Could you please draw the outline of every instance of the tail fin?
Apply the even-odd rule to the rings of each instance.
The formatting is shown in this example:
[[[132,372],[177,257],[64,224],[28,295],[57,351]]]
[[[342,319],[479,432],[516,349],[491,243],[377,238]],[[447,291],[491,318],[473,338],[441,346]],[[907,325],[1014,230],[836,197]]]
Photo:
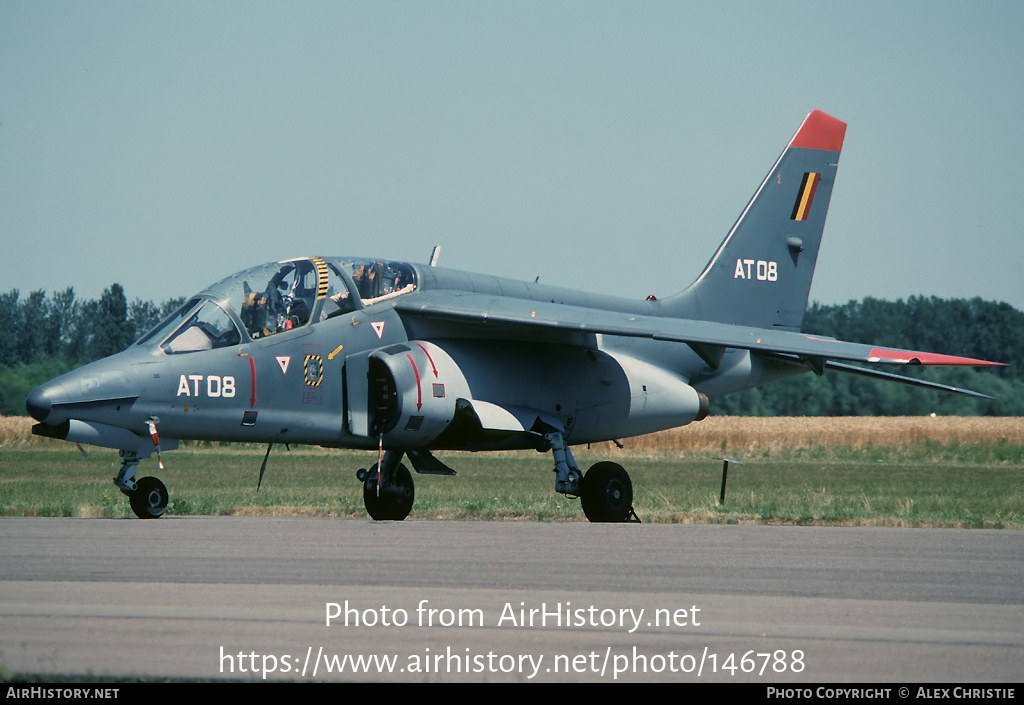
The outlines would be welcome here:
[[[683,292],[660,302],[665,314],[742,325],[799,330],[806,305],[847,124],[816,109],[808,115],[697,280]]]

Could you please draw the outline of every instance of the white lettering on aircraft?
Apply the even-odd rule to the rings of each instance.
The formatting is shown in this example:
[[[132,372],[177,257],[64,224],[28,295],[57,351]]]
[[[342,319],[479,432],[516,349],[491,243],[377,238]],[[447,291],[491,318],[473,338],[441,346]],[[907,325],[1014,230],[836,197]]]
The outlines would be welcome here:
[[[778,275],[778,267],[776,262],[750,259],[737,259],[734,278],[745,279],[756,279],[760,281],[777,281]]]
[[[236,390],[234,376],[206,376],[205,394],[209,397],[234,397]],[[195,374],[187,375],[181,374],[176,396],[200,396],[200,383],[204,380],[204,376]]]

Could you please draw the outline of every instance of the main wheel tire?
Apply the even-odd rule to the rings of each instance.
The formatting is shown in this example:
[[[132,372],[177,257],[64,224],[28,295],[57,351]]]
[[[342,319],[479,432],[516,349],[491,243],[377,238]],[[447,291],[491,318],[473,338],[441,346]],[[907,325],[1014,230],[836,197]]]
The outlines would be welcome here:
[[[631,481],[628,474],[622,466],[612,462],[599,462],[591,467],[583,478],[580,496],[582,508],[587,518],[592,522],[626,522],[632,513],[633,491]]]
[[[129,494],[130,506],[137,517],[144,519],[155,519],[161,517],[166,511],[169,497],[166,487],[157,477],[143,477],[137,481],[135,490]]]
[[[363,497],[365,507],[370,517],[376,520],[383,520],[402,521],[408,516],[413,505],[415,496],[413,480],[409,470],[402,464],[397,468],[393,482],[383,484],[380,488],[378,497],[378,465],[375,464],[368,472],[364,481]]]

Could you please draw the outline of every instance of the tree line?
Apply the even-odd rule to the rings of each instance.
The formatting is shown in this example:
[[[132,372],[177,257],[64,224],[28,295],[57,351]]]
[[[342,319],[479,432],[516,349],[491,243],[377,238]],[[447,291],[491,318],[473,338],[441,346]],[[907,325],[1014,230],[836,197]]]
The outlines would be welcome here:
[[[1007,304],[973,299],[940,299],[933,297],[912,297],[906,300],[890,301],[868,298],[839,305],[812,304],[805,313],[804,332],[885,347],[930,351],[1008,363],[1009,367],[995,369],[886,367],[881,369],[982,392],[997,398],[987,401],[833,372],[801,375],[792,379],[712,400],[712,413],[725,415],[834,416],[859,415],[1024,415],[1024,314]],[[184,297],[157,303],[136,299],[129,303],[121,286],[115,282],[96,300],[79,300],[71,287],[47,297],[45,291],[35,291],[23,298],[17,289],[0,295],[0,415],[25,415],[24,399],[35,386],[75,367],[123,350],[184,303]]]
[[[934,297],[912,297],[906,300],[891,301],[868,298],[839,305],[814,304],[807,309],[802,328],[806,332],[875,346],[935,352],[1009,364],[999,368],[890,366],[878,365],[875,369],[976,391],[996,397],[990,401],[829,371],[822,376],[810,374],[713,400],[713,414],[765,416],[894,416],[947,415],[1024,416],[1024,314],[1008,304],[974,299],[941,299]]]
[[[158,304],[137,299],[129,303],[121,286],[115,283],[105,290],[99,299],[79,300],[71,287],[47,297],[44,290],[35,291],[23,298],[17,289],[0,294],[0,371],[0,415],[25,415],[24,398],[37,385],[74,368],[123,350],[185,302],[184,296]]]

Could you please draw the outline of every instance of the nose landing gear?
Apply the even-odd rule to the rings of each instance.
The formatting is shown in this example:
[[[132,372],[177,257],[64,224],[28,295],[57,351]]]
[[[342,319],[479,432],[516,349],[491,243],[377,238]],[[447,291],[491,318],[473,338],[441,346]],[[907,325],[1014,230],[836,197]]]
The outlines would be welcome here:
[[[135,477],[139,460],[137,452],[121,450],[120,455],[123,461],[119,473],[113,480],[124,495],[128,496],[131,508],[137,517],[144,519],[153,519],[161,517],[166,511],[169,499],[168,492],[163,482],[154,477],[144,477],[136,481]]]
[[[403,454],[393,451],[385,452],[382,460],[383,472],[382,476],[376,464],[368,470],[360,470],[357,476],[363,483],[363,493],[364,505],[370,517],[378,521],[383,520],[402,521],[409,515],[415,499],[415,494],[412,476],[404,464],[399,463]]]

